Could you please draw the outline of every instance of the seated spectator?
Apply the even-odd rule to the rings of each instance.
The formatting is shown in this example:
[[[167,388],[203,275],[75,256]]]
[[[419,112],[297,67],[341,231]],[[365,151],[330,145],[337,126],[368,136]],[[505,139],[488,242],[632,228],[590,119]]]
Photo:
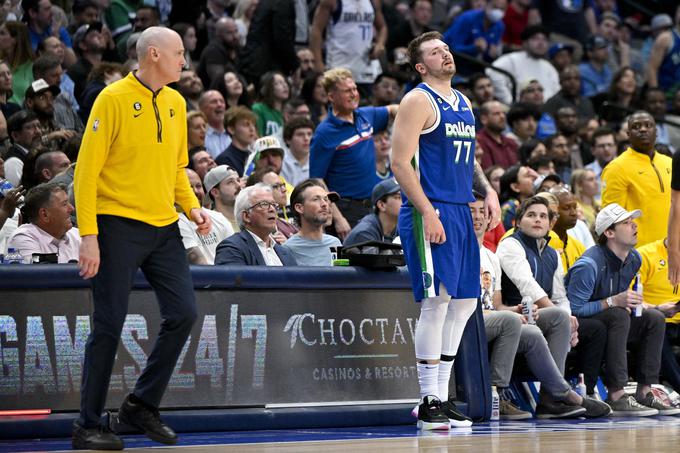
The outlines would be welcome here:
[[[215,160],[218,165],[227,165],[237,171],[240,176],[244,176],[247,161],[250,154],[250,146],[254,143],[257,138],[256,122],[257,120],[256,116],[248,107],[239,106],[230,109],[224,116],[224,125],[231,138],[231,144],[218,155]],[[206,141],[207,144],[209,137],[209,132]]]
[[[540,120],[541,114],[533,105],[528,103],[519,102],[512,105],[507,114],[507,123],[511,130],[506,136],[517,142],[518,148],[535,137],[537,129],[537,122]]]
[[[470,99],[473,105],[476,120],[479,121],[478,110],[485,103],[494,100],[496,101],[494,88],[490,78],[485,73],[476,73],[471,75],[469,79],[470,90],[472,95]]]
[[[187,148],[190,150],[195,147],[200,147],[205,148],[205,142],[207,127],[207,119],[203,112],[193,110],[188,112],[187,113],[187,142],[188,140]]]
[[[614,132],[608,128],[604,127],[596,129],[592,136],[591,152],[594,157],[594,161],[585,165],[585,168],[594,172],[598,183],[598,192],[597,199],[599,200],[601,196],[601,187],[600,180],[603,169],[617,156],[616,150],[617,148]]]
[[[385,106],[399,102],[401,91],[398,80],[395,76],[389,73],[381,73],[375,80],[372,90],[372,105],[377,106]]]
[[[181,72],[179,81],[177,83],[177,87],[180,94],[185,98],[187,106],[187,111],[198,110],[201,96],[204,90],[204,86],[200,78],[194,70],[186,69]]]
[[[517,210],[522,202],[534,195],[534,181],[537,179],[538,175],[534,170],[526,166],[514,165],[506,170],[500,179],[500,187],[501,191],[500,195],[501,205],[501,221],[506,231],[515,226],[515,215]]]
[[[0,110],[5,118],[8,119],[12,114],[21,110],[21,107],[17,104],[9,100],[13,95],[13,75],[8,64],[4,61],[0,59]]]
[[[310,119],[302,117],[292,119],[284,126],[283,137],[287,147],[287,151],[284,156],[281,172],[281,175],[293,186],[298,184],[304,180],[309,178],[309,159],[311,139],[314,131],[314,124]]]
[[[501,283],[503,289],[502,304],[496,304],[498,310],[513,310],[520,314],[525,304],[534,304],[532,311],[538,315],[535,320],[536,324],[546,341],[556,369],[552,374],[559,377],[557,381],[541,387],[536,413],[539,418],[555,418],[581,415],[587,412],[577,405],[568,385],[563,379],[566,357],[570,347],[579,342],[576,332],[577,324],[571,314],[563,282],[563,270],[559,254],[549,246],[546,239],[553,216],[545,200],[538,197],[531,197],[523,202],[517,212],[517,228],[513,234],[500,242],[497,251],[497,255],[502,272]],[[542,372],[548,371],[543,367]]]
[[[330,247],[336,247],[341,245],[340,240],[333,236],[324,233],[324,228],[331,215],[331,202],[337,200],[336,195],[329,192],[313,180],[306,180],[296,186],[291,195],[291,206],[297,223],[300,227],[300,231],[287,240],[283,246],[290,251],[299,265],[308,266],[332,266]]]
[[[550,230],[556,234],[551,236],[549,245],[559,253],[565,275],[573,264],[586,250],[584,244],[575,237],[571,235],[568,231],[575,227],[578,221],[577,210],[578,205],[576,200],[572,193],[567,190],[564,186],[556,186],[549,190],[558,199],[557,220]]]
[[[236,197],[241,190],[240,181],[240,177],[236,171],[225,165],[221,165],[213,168],[208,171],[203,180],[204,187],[209,199],[213,201],[211,208],[220,213],[229,221],[234,231],[239,231],[240,229],[234,210]]]
[[[512,139],[503,134],[507,127],[506,116],[506,107],[498,101],[490,101],[482,105],[479,112],[481,123],[483,127],[477,134],[477,139],[484,151],[482,158],[482,168],[485,169],[493,165],[499,165],[506,169],[515,164],[518,160],[517,150],[518,144]]]
[[[236,198],[235,211],[241,231],[221,242],[217,247],[215,264],[270,266],[293,266],[297,264],[295,258],[286,247],[278,244],[271,236],[276,224],[276,210],[277,204],[274,200],[271,189],[267,185],[258,185],[247,187],[240,191]]]
[[[559,74],[561,90],[551,98],[546,101],[544,109],[554,117],[559,109],[563,107],[573,107],[576,111],[579,121],[583,122],[596,116],[593,105],[589,98],[581,95],[581,80],[579,68],[575,65],[569,65],[562,69]]]
[[[505,12],[505,1],[489,0],[482,9],[473,9],[463,12],[455,18],[452,24],[444,34],[443,41],[447,43],[452,51],[460,52],[470,56],[490,62],[498,58],[502,50],[501,40],[504,34],[505,26],[502,20]],[[463,64],[460,59],[458,64]]]
[[[553,134],[557,131],[554,119],[549,113],[545,111],[544,104],[545,99],[544,94],[544,89],[541,83],[535,79],[531,79],[520,84],[519,95],[519,101],[531,104],[542,113],[538,120],[536,134],[536,138],[544,138]]]
[[[390,157],[391,159],[391,136],[389,131],[385,130],[374,135],[375,154],[376,166],[376,174],[380,180],[384,180],[393,176],[390,166],[391,166]],[[476,154],[481,149],[481,145],[479,148],[475,147]]]
[[[267,185],[272,189],[272,193],[274,200],[278,205],[277,212],[276,228],[272,236],[279,244],[283,243],[294,234],[298,232],[298,228],[289,222],[289,209],[287,197],[287,190],[285,182],[281,180],[281,177],[274,171],[272,167],[266,167],[257,170],[250,175],[245,186],[252,186],[259,183]]]
[[[73,81],[65,75],[62,66],[62,60],[56,54],[44,53],[34,61],[32,70],[34,80],[43,79],[48,85],[59,87],[60,91],[56,96],[54,102],[54,121],[58,128],[74,130],[79,133],[83,133],[84,125],[77,113],[79,107],[73,95]]]
[[[608,59],[610,42],[605,38],[599,35],[593,35],[588,40],[585,46],[587,61],[579,65],[581,77],[581,94],[587,97],[591,97],[600,93],[605,93],[609,88],[613,78],[613,74],[614,70],[609,66]]]
[[[546,146],[547,154],[554,164],[555,168],[555,173],[559,176],[562,181],[570,181],[572,169],[570,149],[566,137],[559,133],[547,138],[544,142]]]
[[[389,178],[377,184],[372,191],[372,202],[374,206],[374,212],[365,216],[351,231],[343,243],[344,248],[352,245],[368,241],[393,242],[394,238],[398,235],[397,222],[401,205],[401,191],[400,187],[394,178]]]
[[[530,14],[535,18],[538,12],[531,0],[509,0],[503,19],[505,28],[502,40],[503,44],[511,51],[521,50],[522,44],[521,33],[531,22],[535,23],[535,20],[530,20]]]
[[[39,118],[42,137],[42,144],[51,149],[62,149],[67,141],[76,135],[75,130],[62,129],[55,123],[55,107],[54,109],[55,97],[59,94],[60,90],[56,85],[49,85],[42,79],[38,79],[31,84],[27,90],[25,96],[25,106],[28,111],[32,111]]]
[[[22,210],[28,223],[24,223],[15,230],[7,244],[7,248],[15,248],[24,258],[25,262],[31,262],[32,254],[57,254],[58,263],[77,262],[79,258],[80,236],[77,228],[74,228],[70,218],[74,208],[69,201],[66,186],[53,183],[45,183],[35,187],[26,194],[24,206]]]
[[[209,209],[202,209],[210,216],[212,224],[212,229],[205,235],[197,233],[197,225],[187,217],[183,211],[179,215],[179,228],[188,259],[190,264],[205,265],[210,265],[214,264],[217,245],[225,239],[234,234],[234,230],[228,220],[219,212]],[[200,204],[204,206],[205,192],[201,180],[196,172],[187,168],[185,170],[194,193]]]
[[[601,207],[599,199],[599,187],[598,178],[592,170],[586,169],[577,169],[572,172],[571,188],[578,205],[579,219],[584,221],[588,225],[589,230],[593,228],[595,224],[595,218]]]
[[[572,45],[558,42],[550,46],[548,53],[549,59],[558,72],[559,74],[566,67],[574,64],[574,59],[573,57],[574,49]]]
[[[490,167],[485,170],[485,176],[499,196],[501,192],[500,186],[500,182],[501,176],[505,173],[505,169],[497,165]]]
[[[627,117],[635,107],[638,96],[634,69],[628,67],[623,67],[614,73],[607,91],[593,97],[592,100],[594,107],[600,119],[605,121],[608,127],[616,129]]]
[[[669,17],[665,18],[661,17],[654,17],[651,25],[653,29],[653,34],[656,34],[646,70],[646,80],[649,87],[658,87],[670,94],[674,91],[678,89],[678,74],[680,74],[680,63],[677,59],[678,31],[680,24],[680,5],[677,5],[675,11],[675,19],[668,21]]]
[[[246,80],[239,73],[232,71],[228,71],[220,78],[214,80],[210,87],[220,92],[224,98],[227,109],[241,105],[242,106],[250,107],[252,103],[248,92]]]
[[[36,185],[50,181],[58,175],[64,172],[70,167],[71,163],[66,154],[61,151],[42,150],[31,155],[26,163],[22,176],[22,185],[24,189],[29,190]]]
[[[643,290],[642,295],[645,303],[656,308],[666,316],[666,325],[661,360],[661,377],[669,383],[674,390],[680,389],[680,366],[674,350],[678,343],[680,331],[680,316],[677,291],[669,282],[668,273],[668,240],[664,238],[650,243],[636,249],[641,257],[640,280]]]
[[[480,248],[480,273],[482,301],[484,312],[484,324],[491,351],[490,359],[492,384],[499,388],[500,402],[500,418],[511,420],[531,418],[531,414],[520,410],[504,397],[503,389],[509,387],[516,353],[524,354],[531,372],[548,391],[553,400],[562,400],[562,404],[545,401],[537,409],[537,417],[542,418],[557,418],[581,415],[591,418],[609,415],[611,410],[606,404],[587,398],[578,396],[564,379],[551,354],[549,346],[539,326],[529,324],[526,316],[522,314],[521,305],[510,307],[502,304],[501,282],[502,278],[501,267],[498,257],[483,245],[484,233],[488,224],[481,195],[476,194],[476,200],[470,206],[474,228]]]
[[[274,71],[270,71],[263,75],[260,82],[260,102],[253,104],[252,109],[256,116],[257,120],[257,131],[260,136],[279,134],[283,126],[283,105],[290,95],[290,88],[282,73]]]
[[[7,119],[7,131],[12,143],[3,155],[4,161],[4,169],[5,177],[15,188],[20,185],[24,167],[30,153],[38,148],[41,142],[42,136],[40,121],[34,112],[26,110],[21,110]]]
[[[647,111],[655,118],[657,131],[656,138],[656,145],[667,145],[672,153],[676,152],[680,144],[680,117],[673,117],[667,114],[667,108],[666,99],[664,91],[659,88],[648,88],[644,93],[642,99],[643,108]],[[663,121],[667,119],[679,125],[668,124]]]
[[[74,83],[74,94],[79,106],[82,101],[82,95],[86,85],[88,77],[93,68],[98,65],[103,61],[103,55],[106,50],[107,44],[102,34],[102,26],[101,22],[96,22],[90,25],[82,25],[75,33],[73,42],[75,51],[78,58],[75,64],[68,69],[68,74]]]
[[[581,136],[580,132],[578,116],[574,107],[566,106],[558,109],[555,115],[555,119],[558,133],[566,138],[569,149],[569,154],[571,165],[571,169],[583,168],[584,164],[592,162],[593,158],[590,149],[590,144]],[[564,181],[569,181],[571,176],[562,175]]]
[[[81,107],[78,113],[83,122],[87,123],[91,109],[99,93],[107,86],[116,81],[122,79],[123,69],[121,65],[117,63],[103,62],[91,70],[81,96]]]
[[[389,27],[387,46],[387,57],[390,62],[395,62],[395,49],[400,48],[407,48],[409,43],[415,38],[426,32],[433,30],[431,26],[433,13],[433,0],[415,0],[409,2],[410,8],[406,20],[402,20],[394,27]]]
[[[546,59],[548,48],[548,30],[540,25],[531,25],[524,29],[521,35],[523,50],[506,54],[498,58],[493,62],[493,66],[510,72],[518,83],[517,90],[522,82],[527,80],[536,79],[544,89],[546,98],[552,97],[559,89],[559,79],[557,71]],[[508,105],[512,103],[514,98],[519,95],[519,91],[513,93],[510,78],[497,71],[487,69],[486,72],[493,83],[497,99]]]
[[[216,162],[213,159],[204,147],[198,146],[189,149],[189,156],[187,168],[188,168],[196,172],[201,180],[203,180],[209,171],[217,166]]]
[[[226,111],[224,98],[217,90],[208,90],[201,95],[198,102],[198,106],[201,112],[206,116],[208,125],[206,131],[205,146],[210,155],[215,159],[230,146],[232,139],[226,129]],[[242,116],[242,110],[236,109],[230,110],[232,116],[237,114]],[[255,116],[250,112],[253,118]]]
[[[0,193],[0,251],[4,253],[7,249],[7,242],[18,226],[19,218],[19,213],[18,206],[23,200],[23,196],[24,192],[22,187],[8,189],[4,194]],[[4,177],[3,166],[3,160],[0,156],[0,178]]]
[[[612,407],[614,416],[647,416],[661,414],[678,414],[680,410],[664,404],[653,395],[651,385],[659,382],[658,378],[665,327],[664,316],[659,310],[643,308],[643,297],[629,287],[641,265],[640,255],[634,249],[637,242],[637,224],[632,220],[641,216],[640,210],[629,212],[615,202],[604,207],[597,215],[595,231],[598,236],[598,244],[586,251],[571,269],[565,280],[568,296],[573,312],[580,318],[594,318],[605,325],[607,332],[604,381],[608,391],[607,403]],[[627,384],[629,375],[627,355],[627,346],[634,353],[636,367],[632,372],[638,385],[635,396],[625,394],[624,388]],[[634,315],[630,315],[631,311],[636,311]],[[641,315],[636,314],[641,309]]]
[[[532,139],[527,141],[518,148],[518,152],[520,163],[527,164],[532,161],[540,157],[547,157],[547,152],[546,147],[543,142],[538,139]],[[554,166],[553,169],[554,172]]]
[[[257,139],[253,144],[253,152],[251,155],[252,161],[246,164],[245,175],[251,175],[254,171],[268,169],[273,171],[279,176],[280,182],[285,183],[287,192],[292,192],[294,186],[290,185],[280,174],[282,169],[284,154],[284,150],[279,141],[275,136],[268,136]]]

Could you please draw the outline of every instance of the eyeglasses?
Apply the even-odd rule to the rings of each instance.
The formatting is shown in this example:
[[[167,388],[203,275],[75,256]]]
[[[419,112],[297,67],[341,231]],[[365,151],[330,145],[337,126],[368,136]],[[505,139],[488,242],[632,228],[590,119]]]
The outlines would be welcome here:
[[[271,184],[270,186],[272,190],[285,190],[286,188],[285,183],[277,183],[275,184]]]
[[[271,208],[275,209],[275,210],[279,208],[279,204],[274,202],[262,201],[257,203],[256,203],[247,208],[247,210],[255,209],[268,210]]]

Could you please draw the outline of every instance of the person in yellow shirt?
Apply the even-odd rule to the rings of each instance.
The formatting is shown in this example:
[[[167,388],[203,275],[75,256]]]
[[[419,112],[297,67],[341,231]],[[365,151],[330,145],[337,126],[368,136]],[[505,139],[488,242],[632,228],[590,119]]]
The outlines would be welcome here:
[[[606,166],[602,173],[602,207],[616,202],[628,211],[639,209],[644,213],[637,221],[638,227],[638,242],[639,246],[664,238],[669,217],[671,194],[671,158],[661,154],[655,150],[656,126],[654,118],[646,111],[639,111],[629,116],[628,125],[630,147]]]
[[[569,269],[575,262],[586,250],[583,243],[571,235],[567,234],[567,230],[574,228],[578,219],[578,204],[574,196],[568,189],[563,186],[554,186],[549,192],[557,197],[558,203],[557,212],[558,216],[551,230],[552,235],[549,244],[552,247],[560,254],[566,276]]]
[[[163,320],[156,343],[132,393],[127,396],[113,422],[132,426],[160,443],[176,444],[178,435],[159,418],[158,408],[179,356],[196,318],[193,284],[179,230],[175,202],[197,226],[200,234],[208,234],[211,227],[210,217],[201,208],[184,171],[188,162],[185,100],[179,93],[165,85],[178,80],[185,62],[182,41],[178,34],[168,28],[150,27],[141,34],[136,46],[140,69],[103,89],[94,103],[83,138],[74,179],[74,188],[79,229],[82,239],[79,254],[80,276],[92,281],[94,309],[92,330],[86,344],[82,378],[80,415],[73,426],[72,445],[74,449],[92,449],[119,450],[124,447],[122,440],[100,424],[121,332],[127,312],[129,295],[134,275],[140,267],[156,294]]]
[[[668,244],[666,238],[649,243],[637,249],[643,260],[639,271],[643,292],[643,298],[645,303],[655,306],[666,316],[666,329],[662,352],[661,367],[661,374],[676,391],[680,391],[680,366],[673,350],[673,346],[680,344],[680,306],[676,303],[680,302],[680,296],[674,286],[668,280]]]

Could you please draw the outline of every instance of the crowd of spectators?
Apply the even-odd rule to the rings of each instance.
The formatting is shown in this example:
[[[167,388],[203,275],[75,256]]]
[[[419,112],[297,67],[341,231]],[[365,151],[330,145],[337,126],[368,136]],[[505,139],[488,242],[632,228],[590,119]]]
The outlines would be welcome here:
[[[90,112],[98,94],[114,81],[135,76],[137,38],[148,26],[171,26],[183,39],[186,64],[174,88],[186,99],[188,174],[194,193],[214,222],[209,236],[199,236],[188,218],[178,214],[188,260],[203,265],[332,266],[331,247],[373,241],[391,242],[398,239],[397,217],[402,196],[390,170],[391,127],[401,97],[419,82],[407,58],[408,41],[425,31],[439,30],[454,54],[458,70],[452,85],[471,100],[476,122],[476,157],[502,202],[502,223],[485,234],[479,199],[470,206],[482,249],[482,282],[492,279],[483,301],[488,336],[493,339],[492,378],[498,387],[507,387],[515,353],[523,354],[543,384],[538,413],[547,417],[582,415],[581,402],[564,386],[566,353],[575,351],[590,394],[599,375],[603,376],[615,414],[673,413],[649,391],[662,377],[680,392],[680,369],[672,348],[680,343],[678,299],[667,279],[666,226],[670,203],[671,158],[680,145],[680,5],[662,1],[637,9],[634,2],[533,0],[319,0],[203,0],[21,0],[0,5],[0,176],[15,188],[0,192],[0,254],[15,247],[27,262],[76,262],[79,238],[73,210],[73,175],[83,130],[98,127]],[[637,395],[623,397],[627,377],[625,341],[607,342],[608,337],[625,338],[638,355],[630,373],[638,379]],[[538,309],[535,327],[520,323],[526,299]],[[503,416],[521,418],[527,415],[503,401]],[[642,296],[628,289],[632,279],[641,282]],[[602,407],[586,407],[586,415],[601,412]],[[628,316],[640,308],[642,316]],[[513,335],[500,339],[509,328]]]

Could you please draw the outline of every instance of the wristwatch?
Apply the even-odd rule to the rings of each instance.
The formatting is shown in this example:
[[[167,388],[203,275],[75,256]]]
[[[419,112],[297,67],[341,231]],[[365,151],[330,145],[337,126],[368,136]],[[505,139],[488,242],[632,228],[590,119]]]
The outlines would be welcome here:
[[[606,301],[608,308],[612,308],[614,306],[612,297],[608,297],[607,299],[606,297]]]

